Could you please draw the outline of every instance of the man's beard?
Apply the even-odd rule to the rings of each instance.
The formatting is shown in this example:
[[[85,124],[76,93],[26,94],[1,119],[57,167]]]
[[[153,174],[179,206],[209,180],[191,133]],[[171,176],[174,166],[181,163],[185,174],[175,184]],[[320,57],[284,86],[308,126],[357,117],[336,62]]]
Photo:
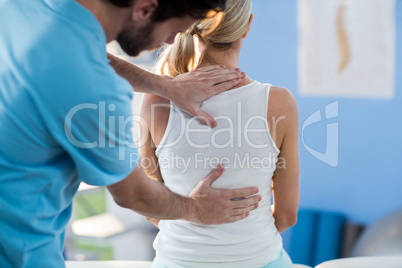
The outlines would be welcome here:
[[[150,23],[142,28],[139,28],[133,24],[124,28],[118,36],[116,40],[120,45],[123,50],[130,56],[138,56],[142,51],[153,48],[151,46],[153,41],[152,36],[153,31],[155,27],[154,23]]]

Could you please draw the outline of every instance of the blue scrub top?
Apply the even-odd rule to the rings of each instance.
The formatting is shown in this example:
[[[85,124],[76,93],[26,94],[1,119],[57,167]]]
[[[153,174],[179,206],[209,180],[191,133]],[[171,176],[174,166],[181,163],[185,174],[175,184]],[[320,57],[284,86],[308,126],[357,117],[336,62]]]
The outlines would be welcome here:
[[[138,161],[138,154],[131,137],[132,118],[131,103],[133,89],[127,81],[118,76],[108,62],[105,50],[106,38],[100,23],[88,10],[73,0],[0,0],[0,267],[38,267],[45,268],[65,267],[62,255],[64,244],[64,231],[71,214],[72,200],[81,181],[94,185],[109,185],[119,182],[131,173]]]

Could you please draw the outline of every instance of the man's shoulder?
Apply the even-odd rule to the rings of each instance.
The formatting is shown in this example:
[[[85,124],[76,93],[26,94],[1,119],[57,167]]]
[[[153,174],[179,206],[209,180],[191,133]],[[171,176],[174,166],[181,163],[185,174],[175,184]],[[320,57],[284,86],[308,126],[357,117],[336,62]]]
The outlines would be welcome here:
[[[105,43],[99,39],[99,35],[92,32],[86,27],[75,20],[53,11],[44,4],[44,0],[23,1],[26,5],[21,4],[22,0],[12,3],[8,0],[2,0],[9,10],[16,11],[0,19],[0,22],[8,18],[5,24],[0,25],[0,30],[4,30],[3,34],[0,39],[10,45],[0,48],[0,54],[9,67],[18,72],[20,77],[34,84],[44,81],[48,84],[56,80],[70,83],[93,76],[105,77],[105,73],[111,73],[106,56]]]

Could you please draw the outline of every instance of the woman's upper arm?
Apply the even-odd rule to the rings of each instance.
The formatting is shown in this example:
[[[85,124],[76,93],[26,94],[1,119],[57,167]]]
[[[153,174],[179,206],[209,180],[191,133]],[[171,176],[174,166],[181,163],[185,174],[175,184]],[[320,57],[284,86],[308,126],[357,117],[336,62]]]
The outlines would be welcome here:
[[[152,106],[156,101],[155,97],[149,94],[145,94],[142,102],[140,114],[142,121],[139,127],[140,139],[139,145],[140,161],[140,167],[143,168],[146,174],[153,179],[163,182],[163,178],[162,178],[158,163],[158,160],[155,153],[156,147],[153,141],[153,136],[151,133],[151,127],[154,122],[152,122],[151,113]]]
[[[273,88],[272,95],[269,96],[271,100],[269,104],[274,107],[269,107],[268,114],[273,115],[277,118],[283,115],[283,119],[275,126],[279,134],[277,139],[280,144],[280,152],[277,167],[273,176],[272,181],[274,200],[274,212],[276,217],[282,217],[286,219],[296,219],[299,200],[299,163],[298,140],[298,136],[299,124],[298,119],[297,104],[295,99],[291,92],[286,89],[280,88]]]

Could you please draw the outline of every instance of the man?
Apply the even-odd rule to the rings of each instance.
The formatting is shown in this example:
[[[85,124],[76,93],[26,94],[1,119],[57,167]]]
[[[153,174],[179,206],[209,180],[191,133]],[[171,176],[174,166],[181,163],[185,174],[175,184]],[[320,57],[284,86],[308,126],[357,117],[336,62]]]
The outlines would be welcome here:
[[[213,189],[210,184],[223,173],[223,167],[218,167],[193,190],[189,197],[180,196],[171,192],[161,184],[148,178],[140,167],[136,167],[138,160],[136,147],[132,146],[130,101],[132,96],[132,88],[128,82],[117,75],[108,62],[104,44],[116,38],[128,54],[135,55],[142,50],[160,46],[164,42],[172,43],[176,33],[186,30],[197,19],[205,16],[209,10],[218,10],[224,7],[223,1],[213,0],[78,0],[0,0],[0,225],[0,267],[65,267],[62,255],[64,244],[64,231],[71,214],[71,203],[81,181],[94,185],[106,185],[118,204],[152,218],[167,219],[183,219],[203,224],[217,224],[239,220],[247,216],[249,211],[257,206],[259,196],[237,200],[257,193],[258,189],[250,188],[230,191]],[[142,91],[161,95],[172,100],[192,114],[214,125],[214,120],[201,112],[199,106],[203,100],[238,83],[239,73],[215,67],[173,79],[158,77],[132,66],[126,74],[132,84]]]

